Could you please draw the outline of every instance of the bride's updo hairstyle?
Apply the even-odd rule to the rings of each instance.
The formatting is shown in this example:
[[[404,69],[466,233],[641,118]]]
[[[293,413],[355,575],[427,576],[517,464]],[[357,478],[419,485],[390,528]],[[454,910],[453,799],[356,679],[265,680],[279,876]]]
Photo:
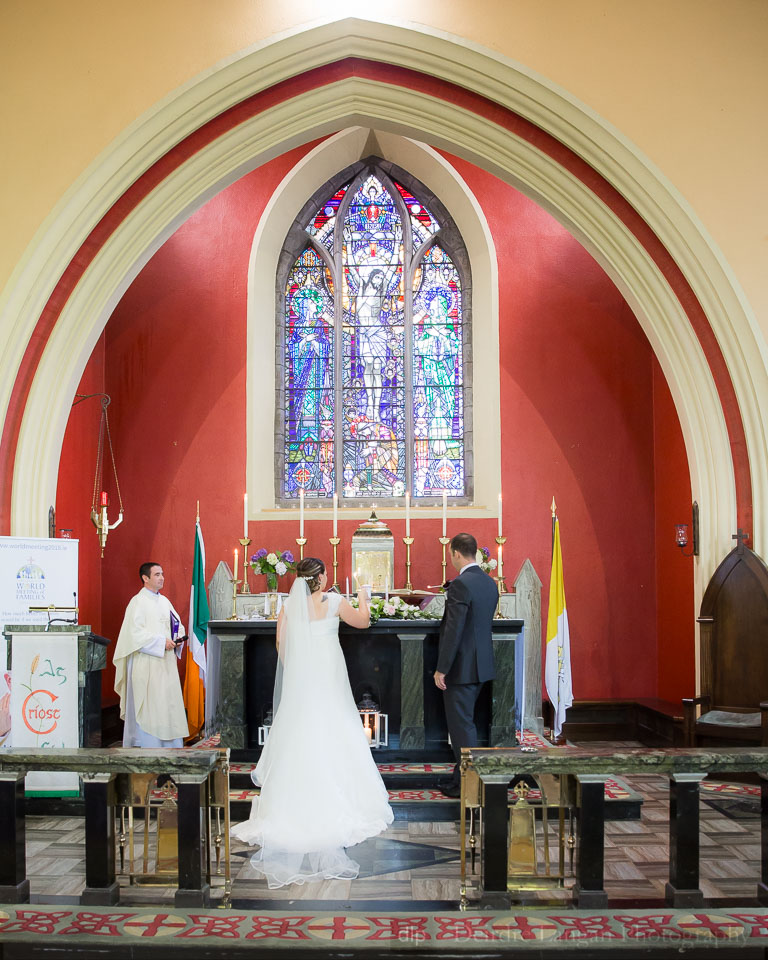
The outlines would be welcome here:
[[[297,563],[296,568],[297,577],[306,580],[310,593],[314,593],[320,589],[320,583],[319,578],[325,571],[325,564],[320,560],[316,558],[307,557]]]

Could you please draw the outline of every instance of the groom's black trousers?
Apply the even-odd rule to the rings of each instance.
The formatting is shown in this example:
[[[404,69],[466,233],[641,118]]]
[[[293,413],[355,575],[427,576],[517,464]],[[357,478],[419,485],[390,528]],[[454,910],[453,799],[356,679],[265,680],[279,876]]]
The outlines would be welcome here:
[[[451,780],[458,786],[460,782],[460,756],[462,747],[473,747],[478,745],[476,728],[474,720],[475,705],[483,685],[482,681],[477,683],[449,684],[443,694],[446,717],[452,747],[456,761],[456,765]]]

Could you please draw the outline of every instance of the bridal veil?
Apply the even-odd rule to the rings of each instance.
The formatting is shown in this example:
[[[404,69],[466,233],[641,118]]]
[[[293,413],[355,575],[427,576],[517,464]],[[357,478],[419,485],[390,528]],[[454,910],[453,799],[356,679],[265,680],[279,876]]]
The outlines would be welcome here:
[[[343,850],[383,831],[393,818],[386,791],[374,762],[349,685],[345,662],[338,640],[338,594],[327,594],[321,607],[328,615],[317,620],[307,581],[298,578],[291,589],[280,626],[272,728],[253,777],[262,794],[254,800],[249,820],[231,830],[237,839],[261,846],[250,862],[272,887],[332,878],[351,879],[357,876],[359,867]]]

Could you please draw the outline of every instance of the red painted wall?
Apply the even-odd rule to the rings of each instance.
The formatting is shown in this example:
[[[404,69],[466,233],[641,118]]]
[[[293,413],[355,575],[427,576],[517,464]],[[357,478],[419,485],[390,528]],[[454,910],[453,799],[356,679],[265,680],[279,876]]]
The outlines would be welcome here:
[[[450,157],[475,193],[488,218],[499,258],[503,494],[508,538],[506,570],[510,583],[524,558],[529,555],[548,590],[550,558],[550,501],[556,495],[561,523],[576,698],[656,695],[660,669],[671,660],[670,691],[681,685],[693,627],[665,640],[663,661],[657,655],[657,587],[670,561],[657,551],[657,510],[675,511],[688,478],[677,419],[646,338],[616,288],[583,248],[543,210],[492,176]],[[222,192],[185,223],[151,260],[121,300],[105,331],[105,383],[113,398],[111,414],[126,512],[125,524],[111,535],[103,566],[103,631],[116,637],[126,601],[140,587],[136,571],[142,559],[157,559],[167,570],[167,592],[185,615],[191,570],[195,500],[200,500],[210,576],[220,558],[230,559],[241,532],[245,466],[245,375],[247,266],[254,230],[273,189],[309,146],[276,159]],[[439,521],[413,520],[415,585],[439,583]],[[252,549],[292,547],[298,527],[294,520],[251,525]],[[330,522],[309,521],[307,551],[329,559]],[[470,522],[481,543],[493,543],[495,521]],[[674,479],[654,468],[659,451],[676,463]],[[403,570],[402,523],[393,522],[398,570]],[[358,522],[340,521],[340,537],[347,542]],[[346,551],[341,552],[340,582],[349,574]],[[451,519],[449,536],[467,525]],[[665,615],[671,599],[664,593]]]
[[[201,520],[206,546],[208,579],[221,558],[231,558],[242,528],[242,495],[245,489],[245,385],[247,269],[254,231],[267,201],[288,170],[314,145],[309,144],[258,169],[217,196],[188,220],[153,257],[124,296],[106,327],[106,384],[113,398],[113,429],[126,514],[125,522],[110,538],[104,569],[104,634],[116,638],[128,599],[141,588],[137,567],[145,560],[157,560],[166,572],[165,592],[186,618],[192,568],[196,501],[200,501]]]
[[[72,529],[72,537],[79,540],[79,573],[78,599],[80,623],[91,625],[94,632],[101,634],[102,586],[100,549],[95,528],[90,519],[99,426],[102,406],[99,399],[94,397],[76,404],[71,410],[62,447],[56,497],[56,518],[57,536],[61,529]],[[104,393],[105,339],[101,336],[87,364],[77,391],[81,395]]]
[[[560,520],[566,599],[570,625],[573,684],[575,698],[654,695],[657,683],[655,570],[653,403],[652,353],[642,330],[614,285],[581,245],[539,207],[492,176],[455,159],[458,170],[479,198],[490,224],[499,258],[502,452],[505,503],[513,504],[512,555],[522,558],[528,552],[548,591],[551,558],[551,499],[555,496]],[[631,671],[627,670],[627,653],[633,656]]]
[[[678,701],[683,696],[693,696],[695,692],[695,653],[693,624],[698,612],[694,607],[693,566],[697,561],[682,555],[674,540],[674,526],[678,523],[687,523],[691,532],[692,495],[682,433],[668,386],[658,363],[654,358],[653,370],[654,384],[654,408],[657,584],[657,633],[659,656],[658,697]]]

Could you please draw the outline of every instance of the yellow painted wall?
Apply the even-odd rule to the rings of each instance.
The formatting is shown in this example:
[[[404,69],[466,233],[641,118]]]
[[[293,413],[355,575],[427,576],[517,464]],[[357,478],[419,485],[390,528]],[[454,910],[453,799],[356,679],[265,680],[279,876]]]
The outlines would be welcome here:
[[[768,34],[768,4],[760,0],[422,0],[380,0],[378,8],[386,19],[411,20],[464,37],[507,56],[553,80],[613,124],[657,165],[690,205],[723,252],[768,334],[768,312],[765,159],[768,154],[768,129],[764,117],[768,80],[765,51]],[[154,103],[225,58],[276,33],[315,20],[321,9],[329,16],[361,15],[359,3],[339,0],[177,0],[2,0],[0,7],[0,119],[4,149],[0,150],[0,290],[5,284],[37,229],[99,152]]]

